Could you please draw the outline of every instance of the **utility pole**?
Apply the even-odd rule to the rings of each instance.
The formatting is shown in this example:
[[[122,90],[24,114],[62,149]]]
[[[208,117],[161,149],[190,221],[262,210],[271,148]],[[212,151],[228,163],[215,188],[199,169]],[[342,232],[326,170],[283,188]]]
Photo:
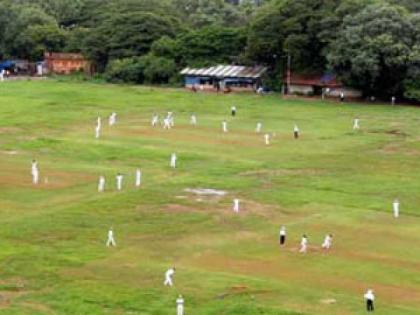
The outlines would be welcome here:
[[[290,52],[288,52],[287,59],[287,93],[289,96],[290,92],[291,78],[291,57]]]

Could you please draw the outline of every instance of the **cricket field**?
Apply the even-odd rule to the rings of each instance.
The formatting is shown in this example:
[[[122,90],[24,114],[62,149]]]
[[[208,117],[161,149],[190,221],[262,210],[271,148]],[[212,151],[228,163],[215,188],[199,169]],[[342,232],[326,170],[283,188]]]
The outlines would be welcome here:
[[[356,104],[313,100],[283,99],[278,95],[231,94],[225,95],[194,93],[178,89],[110,85],[45,80],[0,83],[0,315],[157,315],[176,314],[176,297],[184,295],[186,315],[365,315],[363,295],[367,289],[374,289],[377,315],[420,315],[420,107]],[[170,130],[149,126],[153,112],[163,117],[169,110],[175,113],[175,127]],[[31,182],[31,159],[39,161],[41,183],[35,187]],[[163,287],[164,272],[175,265],[174,288]],[[277,243],[280,225],[287,226],[287,245],[281,249]],[[226,192],[224,196],[196,194],[186,189],[214,189]],[[332,249],[327,253],[320,249],[326,233],[334,234]],[[307,255],[298,252],[301,235],[308,234],[309,248]],[[401,202],[401,218],[393,219],[392,203],[396,197]],[[97,116],[104,118],[100,140],[94,137]],[[134,174],[137,167],[142,169],[142,187],[134,188]],[[111,226],[118,246],[107,248],[105,244]],[[124,173],[123,191],[115,190],[115,174]],[[106,191],[98,194],[97,185],[100,174],[106,176]],[[241,213],[232,213],[233,198],[241,199]],[[107,118],[114,111],[118,113],[117,124],[109,128]],[[170,155],[174,152],[178,155],[177,169],[169,168]],[[352,126],[354,117],[360,117],[361,130],[353,131]],[[197,115],[198,124],[195,128],[188,123],[192,112]],[[301,138],[293,140],[293,125],[299,125]],[[271,145],[265,146],[263,136],[266,132],[272,135]],[[227,118],[229,131],[223,134],[220,123]],[[255,134],[255,128],[258,121],[263,122],[263,133]],[[232,104],[238,108],[237,117],[229,116]]]

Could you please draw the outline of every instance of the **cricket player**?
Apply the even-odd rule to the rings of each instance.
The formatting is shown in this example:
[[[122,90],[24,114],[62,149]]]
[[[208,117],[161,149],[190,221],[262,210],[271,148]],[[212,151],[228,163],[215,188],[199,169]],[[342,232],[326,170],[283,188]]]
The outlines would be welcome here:
[[[197,124],[197,118],[195,114],[193,113],[191,116],[191,117],[190,121],[191,125],[196,126]]]
[[[176,300],[177,308],[177,315],[184,315],[184,300],[182,296],[183,295],[179,295],[178,299]]]
[[[105,186],[105,177],[101,175],[99,178],[98,187],[98,192],[104,192]]]
[[[173,279],[172,279],[175,273],[175,268],[173,267],[169,269],[165,272],[165,277],[164,286],[173,286]]]
[[[235,198],[233,201],[233,210],[235,213],[239,213],[240,211],[240,200]]]
[[[394,105],[395,105],[396,101],[396,97],[394,96],[392,96],[391,99],[391,104]]]
[[[222,123],[222,129],[224,133],[227,133],[228,131],[227,125],[227,121],[225,119]]]
[[[345,96],[344,92],[341,92],[340,95],[340,101],[343,102],[344,102],[345,98]]]
[[[116,182],[117,190],[120,191],[122,190],[123,175],[120,173],[119,172],[116,176]]]
[[[265,134],[264,136],[265,142],[266,145],[270,145],[270,135],[269,134]]]
[[[286,237],[286,228],[285,226],[281,226],[279,234],[279,237],[280,245],[283,246],[285,245]]]
[[[294,138],[297,139],[299,138],[299,129],[297,125],[295,123],[294,128]]]
[[[175,168],[176,168],[177,157],[175,153],[172,153],[170,161],[170,167]]]
[[[141,185],[141,171],[138,167],[138,169],[136,169],[135,178],[135,185],[136,187],[140,187]]]
[[[360,120],[359,118],[355,118],[354,121],[353,126],[353,130],[359,130],[360,128],[360,123],[359,125],[360,121]]]
[[[256,133],[260,133],[262,129],[262,123],[258,122],[256,128]]]
[[[373,312],[374,310],[374,303],[375,297],[373,292],[374,291],[370,289],[364,294],[364,298],[366,302],[366,307],[368,312]]]
[[[332,244],[332,242],[333,236],[331,234],[327,234],[325,237],[324,241],[322,245],[322,248],[326,250],[329,250]]]
[[[169,119],[169,121],[171,128],[174,127],[174,118],[171,112],[171,116],[167,119]]]
[[[301,241],[300,245],[300,249],[299,252],[302,253],[306,253],[307,251],[308,239],[306,235],[303,235]]]
[[[111,126],[115,125],[117,117],[117,114],[114,112],[110,115],[109,120],[109,126]]]
[[[108,232],[108,237],[106,245],[107,247],[112,246],[116,247],[116,243],[114,239],[113,232],[112,228],[110,228],[110,230]]]
[[[236,106],[232,106],[231,109],[231,114],[233,117],[236,116],[236,112],[237,112]]]
[[[169,129],[167,130],[171,129],[171,122],[169,118],[167,116],[165,119],[164,117],[163,124],[163,128],[165,129]]]
[[[159,121],[159,116],[157,114],[153,114],[151,123],[152,127],[154,127],[158,125]]]
[[[97,124],[95,130],[95,138],[98,139],[100,137],[101,127],[102,126],[101,119],[99,116],[97,119]]]
[[[395,199],[393,203],[393,212],[394,218],[399,218],[399,208],[400,204],[398,199]]]
[[[38,162],[36,160],[32,160],[31,166],[31,170],[32,180],[33,184],[36,185],[39,183],[39,175]]]

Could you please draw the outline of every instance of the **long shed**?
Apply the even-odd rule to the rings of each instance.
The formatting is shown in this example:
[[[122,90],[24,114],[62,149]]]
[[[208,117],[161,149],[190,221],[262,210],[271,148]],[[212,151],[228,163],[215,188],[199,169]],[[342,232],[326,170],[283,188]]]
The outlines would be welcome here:
[[[222,65],[205,68],[191,68],[187,67],[179,73],[185,77],[185,88],[218,91],[237,91],[256,90],[261,84],[261,79],[266,71],[266,67],[260,66],[251,67],[234,65],[235,66]]]

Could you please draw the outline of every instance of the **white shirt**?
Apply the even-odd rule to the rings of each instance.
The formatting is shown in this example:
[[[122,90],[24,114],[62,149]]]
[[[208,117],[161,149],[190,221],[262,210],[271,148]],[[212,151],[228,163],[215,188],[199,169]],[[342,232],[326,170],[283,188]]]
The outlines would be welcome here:
[[[196,124],[197,123],[197,119],[195,115],[192,115],[191,118],[191,124]]]
[[[38,163],[37,162],[33,162],[32,165],[32,171],[33,173],[38,171]]]
[[[324,242],[323,246],[324,244],[324,246],[331,245],[332,239],[330,235],[326,235],[328,236],[325,236]]]
[[[280,236],[286,236],[286,229],[285,228],[281,228],[280,231]]]
[[[295,125],[294,128],[294,132],[299,132],[299,129],[297,125]]]
[[[111,230],[109,230],[108,234],[108,238],[113,238],[113,231]]]
[[[184,299],[181,297],[179,297],[176,301],[177,305],[179,306],[183,306],[184,302]]]
[[[301,241],[301,246],[306,246],[308,242],[307,238],[303,237]]]
[[[175,273],[175,270],[172,268],[171,268],[167,270],[165,274],[166,277],[168,278],[172,277]]]
[[[372,291],[368,291],[364,296],[365,299],[368,300],[374,301],[375,299],[375,297]]]

